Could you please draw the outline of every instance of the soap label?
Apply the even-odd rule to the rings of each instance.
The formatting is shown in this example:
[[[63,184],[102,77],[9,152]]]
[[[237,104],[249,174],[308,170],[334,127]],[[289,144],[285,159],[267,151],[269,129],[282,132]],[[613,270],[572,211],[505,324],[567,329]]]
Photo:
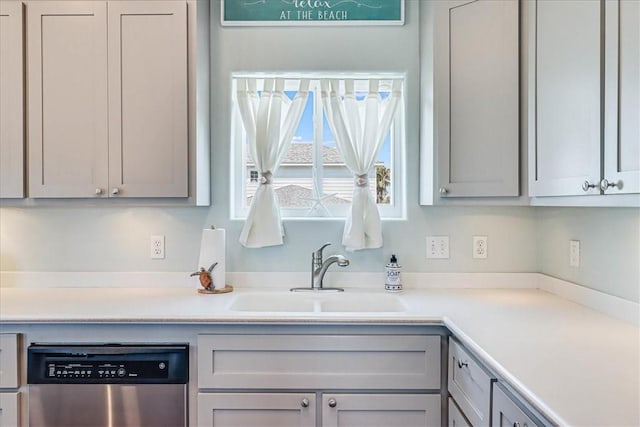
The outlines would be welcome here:
[[[385,290],[389,291],[396,292],[402,291],[403,287],[401,281],[401,267],[397,266],[387,266],[386,271]]]

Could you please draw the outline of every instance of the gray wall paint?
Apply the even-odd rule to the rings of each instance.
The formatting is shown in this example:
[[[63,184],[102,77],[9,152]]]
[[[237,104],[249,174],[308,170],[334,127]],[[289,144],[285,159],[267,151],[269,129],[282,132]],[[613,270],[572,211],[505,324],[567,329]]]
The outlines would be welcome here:
[[[538,231],[536,239],[540,256],[540,271],[547,274],[636,302],[640,302],[640,209],[634,208],[538,208]],[[569,240],[579,240],[581,253],[580,267],[569,267]]]
[[[99,208],[86,206],[50,208],[0,208],[0,269],[22,271],[188,271],[196,268],[201,230],[211,224],[227,228],[227,271],[308,271],[311,251],[326,240],[334,243],[327,253],[344,251],[340,244],[343,224],[339,221],[285,221],[286,242],[284,246],[261,249],[247,249],[236,243],[243,223],[229,220],[229,168],[230,72],[243,70],[332,71],[398,71],[407,73],[407,162],[406,167],[408,200],[407,221],[384,221],[385,245],[383,249],[362,251],[348,255],[352,261],[349,271],[381,271],[391,253],[397,253],[406,272],[545,272],[638,302],[638,274],[630,266],[638,263],[638,209],[555,209],[520,207],[424,207],[418,206],[419,74],[419,39],[418,2],[408,0],[405,26],[360,28],[354,27],[307,28],[222,28],[219,24],[219,8],[216,1],[212,9],[212,193],[212,208]],[[592,247],[621,248],[601,254],[612,273],[608,275],[600,264],[584,259],[578,275],[567,267],[568,238],[582,239],[584,257]],[[451,254],[450,260],[426,260],[425,255],[426,235],[450,235]],[[149,260],[149,236],[153,234],[166,234],[166,260]],[[471,259],[472,235],[489,235],[489,258],[483,261]],[[612,216],[616,218],[615,234],[606,226]],[[564,232],[567,223],[577,227],[574,233]],[[582,218],[579,224],[574,221],[576,211]]]

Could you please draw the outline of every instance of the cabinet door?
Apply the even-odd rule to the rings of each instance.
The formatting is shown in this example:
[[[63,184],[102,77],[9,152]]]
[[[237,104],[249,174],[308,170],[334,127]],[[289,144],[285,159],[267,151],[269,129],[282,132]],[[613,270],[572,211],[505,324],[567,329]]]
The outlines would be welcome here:
[[[0,198],[19,198],[24,197],[24,158],[23,83],[23,10],[22,3],[18,1],[1,1],[0,6]]]
[[[0,389],[14,388],[18,388],[19,384],[18,357],[18,336],[15,334],[0,334]]]
[[[324,394],[322,400],[322,413],[323,427],[380,427],[397,426],[410,427],[441,426],[441,399],[439,394],[428,395],[424,394]]]
[[[107,59],[106,2],[82,2],[32,1],[27,4],[28,113],[29,117],[28,145],[29,149],[29,193],[31,197],[87,197],[106,193],[108,176],[107,103]]]
[[[19,392],[0,392],[0,426],[7,427],[19,426]]]
[[[515,196],[519,195],[519,71],[518,2],[514,0],[481,0],[470,1],[440,2],[437,20],[438,32],[436,68],[437,104],[438,177],[441,197]]]
[[[544,425],[540,422],[536,422],[530,417],[503,391],[501,387],[497,386],[493,388],[492,419],[491,425],[494,427],[505,427],[526,426],[531,427]]]
[[[582,190],[583,183],[598,184],[600,180],[601,152],[601,2],[589,0],[559,0],[555,1],[531,1],[529,5],[530,39],[529,64],[529,191],[531,196],[550,196],[592,194],[600,194],[598,186]]]
[[[315,393],[281,393],[277,394],[261,393],[198,393],[198,414],[197,425],[201,427],[236,427],[240,426],[263,427],[311,427],[315,426],[316,407],[315,402]]]
[[[640,193],[640,3],[636,0],[605,1],[606,33],[605,40],[606,44],[605,73],[605,149],[604,178],[618,185],[605,189],[606,193]]]
[[[473,427],[466,419],[460,409],[452,398],[448,398],[448,426],[451,427]]]
[[[109,53],[109,180],[111,194],[126,197],[188,197],[188,187],[187,68],[187,30],[186,1],[117,1],[108,3]]]

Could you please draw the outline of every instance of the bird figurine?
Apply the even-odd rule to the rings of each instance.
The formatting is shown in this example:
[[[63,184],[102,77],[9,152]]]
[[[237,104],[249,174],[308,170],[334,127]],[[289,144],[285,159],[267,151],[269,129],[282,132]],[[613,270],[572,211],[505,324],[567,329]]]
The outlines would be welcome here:
[[[199,280],[201,285],[205,290],[210,291],[216,288],[211,277],[211,273],[218,263],[217,261],[210,266],[208,270],[203,267],[200,268],[200,271],[195,272],[190,275],[190,277],[199,276]]]

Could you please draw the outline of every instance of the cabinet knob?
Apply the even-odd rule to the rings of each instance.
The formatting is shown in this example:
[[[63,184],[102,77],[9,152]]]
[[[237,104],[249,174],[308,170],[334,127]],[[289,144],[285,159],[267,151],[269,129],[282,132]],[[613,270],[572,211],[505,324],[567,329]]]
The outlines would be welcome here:
[[[603,192],[607,190],[610,187],[616,187],[619,189],[623,188],[622,187],[622,181],[613,182],[609,182],[606,178],[601,180],[600,184],[600,188]]]
[[[332,398],[331,397],[328,401],[328,406],[332,408],[335,408],[337,406],[337,402],[336,399]]]
[[[447,194],[449,190],[445,187],[440,187],[439,192],[441,195],[445,195]]]
[[[101,188],[96,188],[95,191],[95,195],[102,195],[103,191]]]
[[[459,359],[457,363],[458,367],[458,368],[462,369],[464,367],[468,367],[468,362],[463,362],[460,360]]]
[[[301,402],[301,407],[305,408],[309,407],[310,402],[309,402],[308,398],[303,398]]]
[[[112,195],[118,195],[120,193],[120,189],[116,187],[117,188],[113,188],[111,192]]]
[[[516,420],[513,424],[513,427],[520,427],[520,423],[517,421]]]
[[[591,183],[587,180],[586,179],[582,185],[582,187],[583,191],[587,192],[590,190],[588,189],[595,188],[596,186],[596,184],[593,184]]]

